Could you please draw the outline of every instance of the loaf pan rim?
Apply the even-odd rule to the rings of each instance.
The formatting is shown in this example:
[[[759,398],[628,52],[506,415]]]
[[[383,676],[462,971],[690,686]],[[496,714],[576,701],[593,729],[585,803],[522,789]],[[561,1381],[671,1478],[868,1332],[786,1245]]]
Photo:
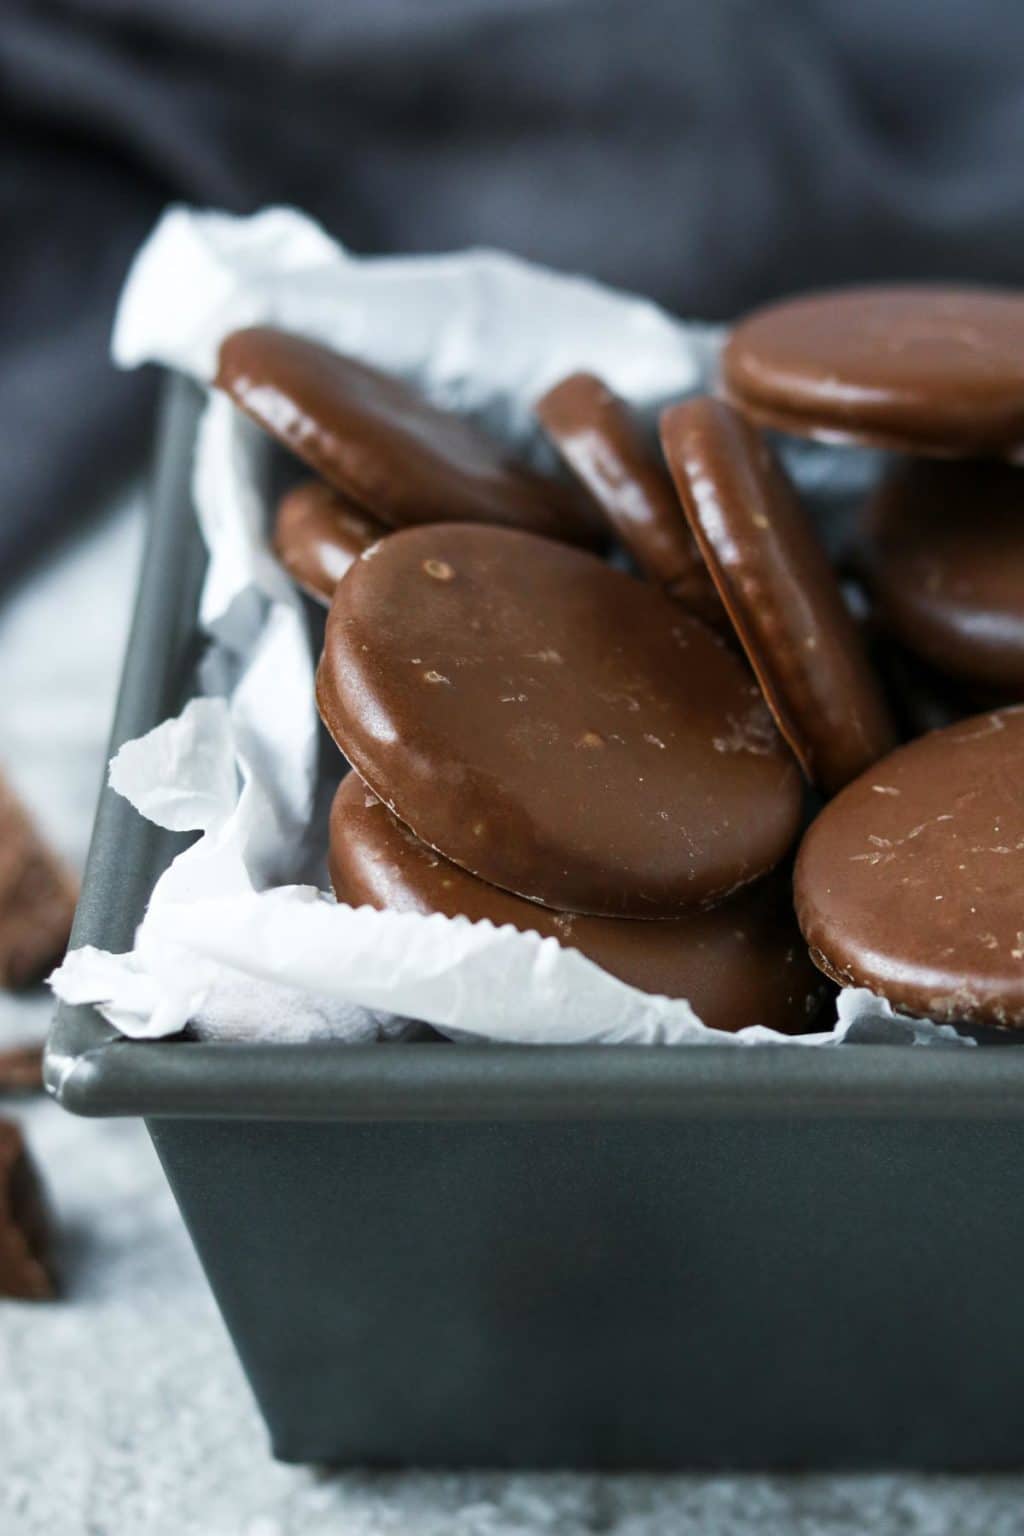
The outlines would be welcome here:
[[[46,1049],[46,1088],[66,1109],[79,1115],[310,1121],[587,1120],[710,1118],[1024,1117],[1024,1050],[859,1046],[854,1048],[554,1046],[258,1044],[227,1042],[140,1042],[123,1039],[92,1007],[60,1004]],[[109,751],[180,709],[197,651],[196,611],[205,558],[190,505],[191,457],[203,395],[193,382],[170,374],[162,393],[149,521],[134,613]],[[155,874],[186,841],[156,829],[104,784],[71,943],[120,950],[129,946]]]

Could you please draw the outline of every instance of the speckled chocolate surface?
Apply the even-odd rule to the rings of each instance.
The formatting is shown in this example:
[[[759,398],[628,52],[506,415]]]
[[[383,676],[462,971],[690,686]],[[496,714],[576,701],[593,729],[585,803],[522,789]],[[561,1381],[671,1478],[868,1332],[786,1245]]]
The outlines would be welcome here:
[[[661,421],[666,458],[694,532],[737,633],[780,728],[813,783],[830,795],[895,744],[894,728],[882,692],[826,554],[793,489],[765,441],[731,406],[705,396],[668,408]]]
[[[795,836],[802,806],[799,774],[746,667],[710,630],[656,590],[564,545],[497,528],[439,525],[395,534],[357,561],[339,584],[329,615],[316,689],[322,718],[354,768],[419,837],[474,874],[521,896],[565,910],[631,917],[665,918],[746,884],[781,860]]]
[[[978,716],[917,739],[874,765],[823,810],[804,837],[793,879],[799,923],[816,960],[836,981],[870,987],[904,1010],[934,1019],[1021,1027],[1024,1021],[1024,705]]]

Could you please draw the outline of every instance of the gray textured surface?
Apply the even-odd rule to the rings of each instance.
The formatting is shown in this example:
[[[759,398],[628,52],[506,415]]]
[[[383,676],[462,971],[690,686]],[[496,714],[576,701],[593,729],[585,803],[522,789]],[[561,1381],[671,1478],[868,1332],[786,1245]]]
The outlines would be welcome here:
[[[617,1536],[733,1536],[744,1531],[817,1536],[857,1532],[906,1536],[1006,1536],[1024,1530],[1024,1479],[930,1479],[910,1477],[725,1478],[462,1475],[332,1475],[272,1463],[261,1425],[143,1129],[135,1123],[75,1121],[42,1102],[25,1112],[29,1133],[48,1174],[60,1224],[65,1299],[52,1305],[0,1304],[0,1530],[7,1536],[314,1536],[329,1532],[360,1536],[505,1536],[515,1533],[613,1533]]]

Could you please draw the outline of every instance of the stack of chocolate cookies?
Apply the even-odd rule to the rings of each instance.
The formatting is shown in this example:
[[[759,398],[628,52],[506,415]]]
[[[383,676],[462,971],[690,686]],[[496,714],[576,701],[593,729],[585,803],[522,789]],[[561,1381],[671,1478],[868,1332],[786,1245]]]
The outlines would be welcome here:
[[[302,588],[330,605],[316,691],[322,719],[353,770],[334,799],[328,860],[339,900],[490,921],[558,939],[637,988],[688,999],[707,1024],[730,1030],[758,1023],[795,1034],[811,1026],[823,992],[816,972],[874,988],[902,1008],[960,1022],[1024,1023],[1024,942],[1008,892],[1024,858],[1024,800],[1010,793],[1018,717],[1011,709],[899,749],[905,734],[814,527],[761,428],[912,449],[918,460],[893,468],[865,515],[861,567],[875,600],[876,623],[906,651],[984,688],[1014,688],[1015,624],[1024,642],[1024,601],[998,552],[1013,548],[1015,470],[990,463],[924,464],[934,454],[1012,457],[1024,443],[1024,373],[1013,338],[1024,333],[1024,299],[924,290],[871,290],[781,305],[737,325],[724,351],[719,394],[673,404],[661,417],[660,447],[600,378],[576,373],[537,402],[538,419],[568,470],[564,480],[537,476],[467,421],[436,409],[403,383],[310,341],[264,327],[236,333],[223,343],[217,383],[321,478],[291,490],[279,509],[274,546]],[[929,548],[932,496],[942,562],[922,595],[913,564]],[[817,807],[796,866],[796,925],[789,856]],[[968,510],[976,487],[985,504],[976,540]],[[952,578],[971,580],[970,613]]]
[[[889,456],[879,486],[864,508],[855,560],[867,589],[907,735],[927,725],[943,726],[891,754],[828,805],[807,832],[797,864],[795,890],[801,925],[818,965],[840,982],[865,985],[905,1011],[959,1024],[1024,1026],[1024,654],[1024,470],[1014,467],[1024,456],[1024,297],[1015,293],[910,286],[811,296],[763,310],[736,327],[722,357],[722,391],[752,420],[790,433],[885,449]]]

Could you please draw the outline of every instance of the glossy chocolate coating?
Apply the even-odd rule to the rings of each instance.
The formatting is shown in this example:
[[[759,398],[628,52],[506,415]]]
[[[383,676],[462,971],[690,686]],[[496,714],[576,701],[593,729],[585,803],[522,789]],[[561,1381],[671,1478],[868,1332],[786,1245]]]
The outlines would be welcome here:
[[[330,610],[316,690],[322,718],[351,764],[419,837],[471,872],[522,896],[565,910],[617,916],[670,917],[755,879],[783,857],[795,836],[802,806],[799,775],[745,666],[709,629],[655,589],[564,545],[507,530],[466,525],[440,525],[393,534],[357,561],[339,584]]]
[[[1018,457],[1024,449],[1024,296],[1010,291],[911,285],[859,288],[814,294],[766,307],[740,322],[732,331],[721,358],[721,386],[726,396],[759,423],[801,436],[854,441],[925,455]]]
[[[731,1032],[758,1023],[788,1033],[803,1033],[812,1023],[823,991],[794,920],[789,880],[773,876],[711,910],[697,909],[676,920],[646,922],[560,913],[528,902],[477,879],[421,843],[352,773],[342,782],[331,809],[329,862],[332,882],[338,898],[352,905],[466,917],[535,932],[578,950],[617,978],[646,992],[687,1000],[707,1025]]]
[[[901,1009],[940,1020],[1024,1026],[1024,706],[972,718],[918,739],[875,764],[822,811],[805,836],[796,865],[794,885],[798,920],[817,964],[838,982],[868,987]]]
[[[216,384],[262,427],[358,505],[390,526],[462,521],[502,524],[573,542],[596,543],[601,537],[597,518],[573,489],[536,475],[511,460],[506,450],[461,416],[438,409],[401,380],[305,338],[268,327],[255,327],[230,334],[221,345]]]
[[[727,403],[700,397],[669,408],[662,416],[662,440],[669,467],[702,553],[779,726],[812,782],[831,795],[894,745],[894,730],[880,685],[871,670],[857,626],[844,603],[839,584],[809,520],[776,460],[755,429]]]
[[[629,406],[593,374],[577,373],[563,380],[540,399],[535,409],[545,432],[570,470],[577,476],[643,573],[666,589],[667,593],[709,623],[725,622],[718,596],[664,467]]]
[[[1012,691],[1024,698],[1024,470],[986,462],[940,463],[917,461],[898,465],[882,483],[865,516],[864,569],[881,622],[910,649],[940,671],[977,685]]]
[[[296,486],[284,496],[278,508],[274,526],[273,545],[279,560],[300,587],[317,600],[328,606],[338,581],[355,559],[391,529],[363,511],[332,487],[320,481],[308,481]]]

